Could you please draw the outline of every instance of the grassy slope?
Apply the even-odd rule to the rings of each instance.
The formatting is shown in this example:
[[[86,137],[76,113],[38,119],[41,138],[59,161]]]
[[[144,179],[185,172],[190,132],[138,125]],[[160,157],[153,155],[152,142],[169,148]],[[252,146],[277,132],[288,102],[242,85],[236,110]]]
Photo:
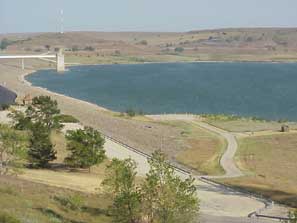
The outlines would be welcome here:
[[[110,202],[107,198],[99,194],[86,194],[56,187],[47,186],[43,184],[33,183],[29,181],[26,181],[15,178],[2,176],[0,179],[0,210],[15,216],[23,222],[40,223],[60,223],[76,223],[80,222],[91,223],[106,223],[111,222],[110,218],[106,215],[106,209]],[[79,196],[83,202],[82,210],[72,210],[59,202],[57,198],[71,197],[72,196]]]
[[[239,140],[240,147],[236,155],[237,163],[248,175],[247,177],[232,179],[226,179],[221,181],[228,184],[240,187],[262,194],[275,200],[281,202],[297,207],[297,148],[297,134],[288,133],[284,134],[262,136],[243,138]]]
[[[110,218],[106,214],[106,209],[110,202],[107,198],[100,194],[100,190],[97,191],[104,176],[105,166],[108,161],[100,165],[91,168],[91,174],[86,170],[78,170],[74,171],[66,168],[61,165],[64,159],[67,155],[65,138],[63,134],[58,132],[52,132],[51,139],[57,152],[58,159],[53,162],[54,166],[50,169],[22,169],[18,178],[0,176],[0,210],[16,216],[24,222],[72,222],[70,223],[83,222],[89,223],[93,222],[100,223],[110,222]],[[70,197],[75,195],[79,195],[85,203],[81,211],[69,209],[56,200],[56,198]]]
[[[57,153],[57,159],[52,163],[53,167],[50,169],[23,169],[22,172],[23,172],[19,177],[23,179],[39,183],[43,183],[49,185],[65,188],[72,189],[78,191],[84,192],[95,193],[100,186],[100,184],[105,174],[105,166],[110,161],[106,160],[102,164],[95,166],[91,167],[90,173],[86,170],[74,170],[66,168],[63,164],[64,159],[68,153],[66,149],[66,142],[65,138],[63,134],[58,132],[51,132],[51,140]]]
[[[173,125],[181,129],[181,135],[180,140],[182,140],[186,147],[183,151],[179,152],[176,156],[176,160],[182,164],[200,172],[204,174],[223,174],[224,172],[219,163],[220,158],[225,148],[225,141],[219,136],[201,128],[198,126],[192,123],[183,122],[179,121],[171,121],[166,123],[172,125]]]

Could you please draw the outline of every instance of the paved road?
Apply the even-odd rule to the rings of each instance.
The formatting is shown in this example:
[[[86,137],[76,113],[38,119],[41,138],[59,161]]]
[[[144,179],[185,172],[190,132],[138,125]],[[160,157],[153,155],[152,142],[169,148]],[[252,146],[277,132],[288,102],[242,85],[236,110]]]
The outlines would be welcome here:
[[[201,127],[206,129],[219,135],[226,139],[227,143],[227,148],[220,161],[220,164],[225,171],[225,175],[221,176],[207,176],[210,178],[225,178],[238,177],[243,176],[243,174],[239,168],[236,165],[234,161],[234,157],[238,148],[238,145],[235,136],[231,133],[213,126],[204,122],[194,121],[193,122]]]
[[[213,126],[204,122],[200,121],[197,120],[197,116],[193,115],[166,114],[168,115],[148,115],[148,117],[152,118],[152,119],[164,121],[173,120],[179,120],[193,123],[198,125],[203,128],[215,133],[223,137],[227,142],[227,148],[220,161],[220,163],[222,167],[225,171],[225,175],[221,176],[206,176],[209,178],[227,178],[243,176],[243,174],[239,168],[238,169],[236,165],[234,162],[234,157],[237,150],[238,146],[235,136],[231,133],[229,132]]]
[[[207,215],[221,217],[246,217],[250,213],[262,208],[265,206],[263,202],[257,200],[246,196],[242,194],[229,190],[221,186],[209,184],[200,180],[199,176],[195,176],[196,180],[195,183],[198,189],[198,196],[200,200],[201,210],[202,213]],[[110,158],[116,158],[121,159],[132,158],[137,164],[137,169],[138,175],[143,176],[149,171],[149,165],[147,161],[147,157],[141,154],[135,152],[125,147],[120,144],[110,140],[106,139],[105,145],[106,155]],[[69,129],[74,129],[82,127],[76,124],[67,124],[64,130]],[[176,172],[180,177],[184,178],[188,177],[188,174]]]
[[[201,203],[201,212],[208,215],[215,216],[242,217],[246,217],[250,213],[256,210],[260,209],[264,207],[264,203],[255,199],[251,198],[239,193],[232,191],[220,186],[216,185],[212,185],[199,180],[199,177],[197,176],[196,184],[198,189],[198,195],[200,199]],[[111,158],[117,158],[121,159],[130,158],[134,159],[138,165],[137,169],[138,175],[145,176],[149,169],[147,158],[140,154],[134,152],[114,142],[107,139],[105,144],[105,148],[107,156]],[[185,179],[189,175],[180,172],[176,172],[180,176]]]

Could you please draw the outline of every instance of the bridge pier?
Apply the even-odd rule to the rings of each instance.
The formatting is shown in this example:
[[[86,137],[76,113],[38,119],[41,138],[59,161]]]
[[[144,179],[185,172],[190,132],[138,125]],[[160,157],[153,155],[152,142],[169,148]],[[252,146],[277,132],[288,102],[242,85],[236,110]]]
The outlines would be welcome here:
[[[64,55],[61,49],[56,55],[56,62],[57,68],[57,72],[64,72],[65,70],[65,60]]]

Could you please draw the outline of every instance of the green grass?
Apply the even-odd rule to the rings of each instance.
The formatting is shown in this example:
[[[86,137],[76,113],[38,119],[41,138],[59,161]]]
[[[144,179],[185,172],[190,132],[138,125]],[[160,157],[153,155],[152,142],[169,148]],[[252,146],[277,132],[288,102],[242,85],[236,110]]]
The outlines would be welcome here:
[[[60,114],[62,115],[59,115],[55,117],[54,118],[58,121],[64,123],[79,123],[79,120],[76,118],[70,115]]]
[[[239,148],[235,158],[238,165],[247,175],[246,177],[222,180],[222,182],[238,187],[246,189],[253,192],[261,194],[272,199],[292,206],[297,208],[297,161],[297,134],[289,133],[283,133],[285,134],[269,135],[243,138],[239,140]]]
[[[110,216],[109,218],[106,210],[111,201],[106,197],[100,194],[86,194],[64,189],[39,184],[10,177],[0,177],[0,210],[17,218],[22,222],[51,223],[55,222],[76,223],[80,222],[93,223],[106,223],[111,222]],[[78,197],[78,195],[83,202],[80,209],[73,209],[70,205],[65,205],[56,198],[67,198]]]

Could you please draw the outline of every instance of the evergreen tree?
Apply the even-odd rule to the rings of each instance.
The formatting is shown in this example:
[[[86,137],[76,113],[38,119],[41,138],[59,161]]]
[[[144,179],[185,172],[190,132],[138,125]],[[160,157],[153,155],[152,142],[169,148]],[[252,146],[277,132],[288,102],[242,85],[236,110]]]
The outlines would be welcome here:
[[[105,151],[103,147],[105,141],[104,140],[99,132],[90,127],[85,127],[84,129],[80,129],[75,131],[68,131],[66,138],[68,141],[67,148],[70,152],[69,156],[65,158],[65,163],[71,166],[76,167],[85,168],[89,168],[94,165],[101,163],[105,158]]]
[[[50,131],[47,126],[40,122],[35,122],[37,123],[33,123],[31,129],[30,148],[28,152],[28,158],[32,165],[36,167],[46,167],[50,161],[52,161],[56,159],[56,152],[53,148],[53,146],[50,140]]]
[[[61,125],[55,117],[59,115],[60,114],[60,110],[58,109],[58,105],[56,100],[52,100],[49,96],[39,96],[33,98],[32,103],[28,108],[26,111],[26,117],[30,117],[30,118],[33,123],[36,122],[40,122],[44,124],[48,129],[53,129],[57,128],[57,129],[62,127]]]

